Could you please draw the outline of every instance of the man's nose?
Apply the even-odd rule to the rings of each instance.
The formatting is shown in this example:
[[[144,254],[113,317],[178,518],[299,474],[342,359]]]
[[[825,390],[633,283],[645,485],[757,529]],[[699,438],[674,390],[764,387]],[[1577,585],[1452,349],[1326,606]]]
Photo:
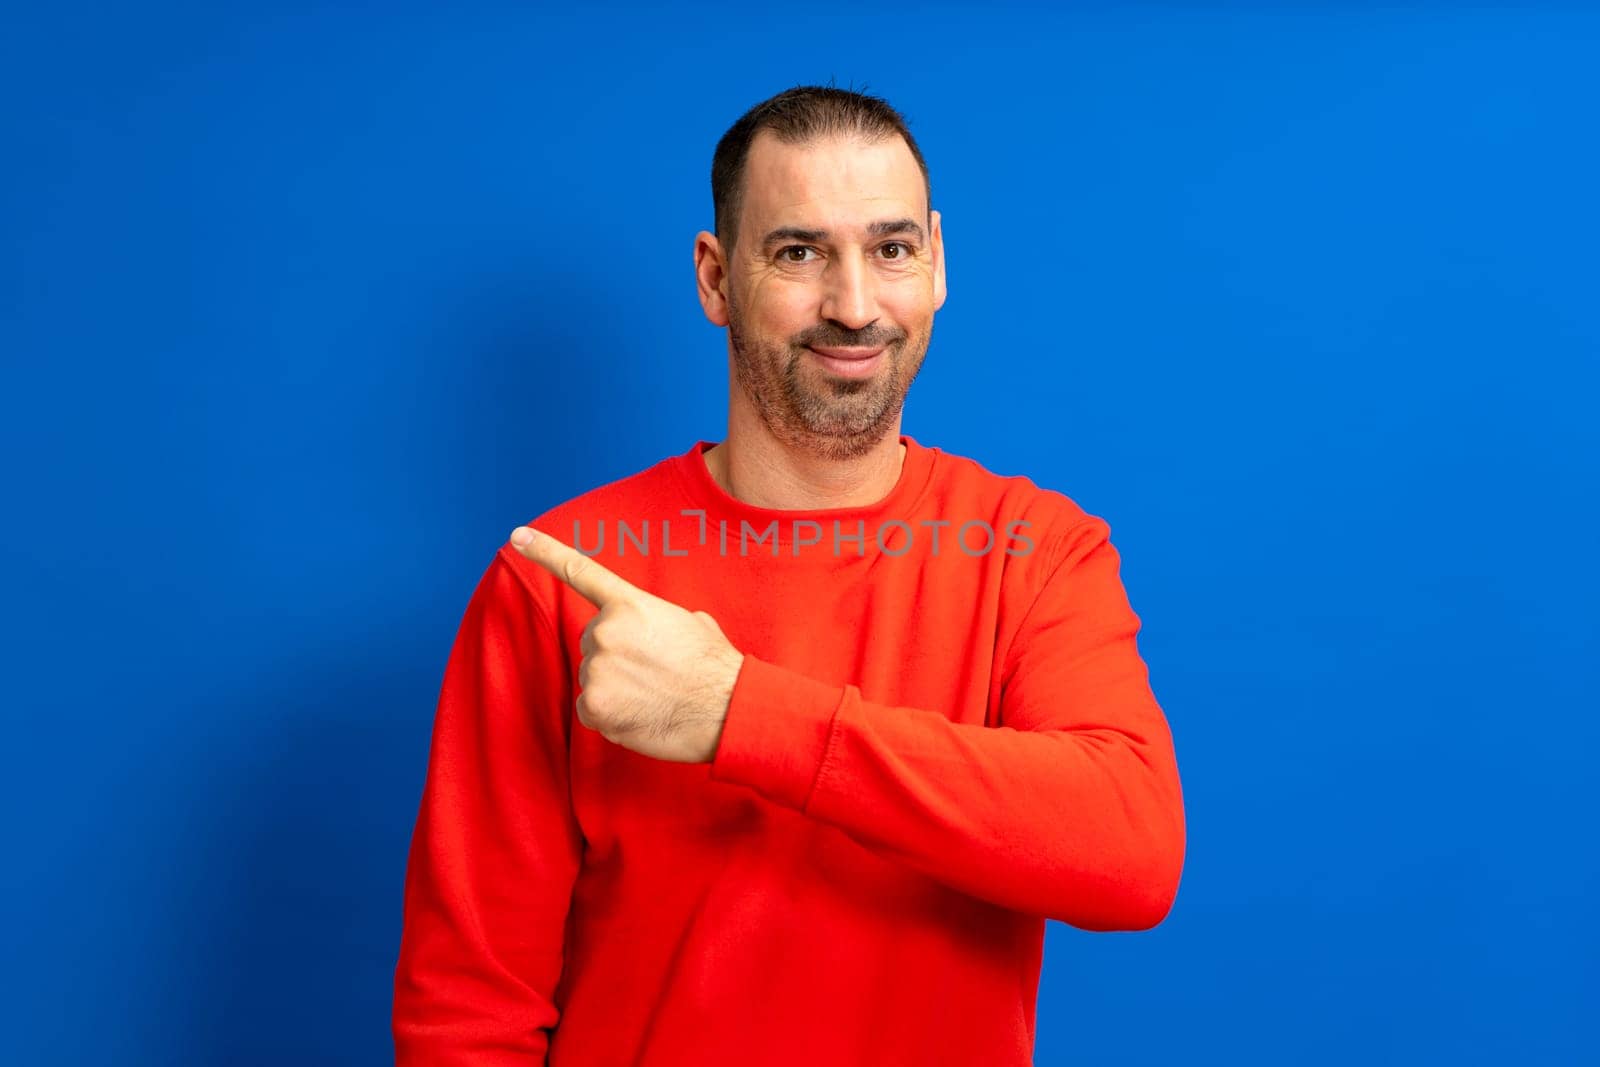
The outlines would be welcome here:
[[[878,317],[874,276],[862,258],[850,254],[833,259],[824,273],[824,295],[821,315],[853,330],[864,328]]]

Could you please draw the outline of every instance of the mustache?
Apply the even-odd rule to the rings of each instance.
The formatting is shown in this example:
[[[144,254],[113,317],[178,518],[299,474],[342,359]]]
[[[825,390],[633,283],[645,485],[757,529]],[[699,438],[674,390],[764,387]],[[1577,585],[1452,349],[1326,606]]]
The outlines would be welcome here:
[[[901,333],[888,333],[876,330],[842,332],[836,331],[803,334],[794,341],[797,347],[819,346],[824,347],[851,347],[874,348],[886,346],[902,341],[905,335]]]

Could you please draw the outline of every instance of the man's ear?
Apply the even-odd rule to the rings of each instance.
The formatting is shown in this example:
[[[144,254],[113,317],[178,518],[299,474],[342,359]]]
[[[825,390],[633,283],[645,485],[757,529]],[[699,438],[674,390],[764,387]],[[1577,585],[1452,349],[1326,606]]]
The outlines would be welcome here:
[[[934,278],[934,309],[938,310],[944,304],[947,293],[945,267],[940,215],[938,211],[930,211],[930,247],[933,260]]]
[[[729,325],[727,293],[727,268],[720,242],[715,235],[707,231],[702,231],[696,235],[694,247],[694,258],[697,289],[704,313],[714,326],[725,327]]]

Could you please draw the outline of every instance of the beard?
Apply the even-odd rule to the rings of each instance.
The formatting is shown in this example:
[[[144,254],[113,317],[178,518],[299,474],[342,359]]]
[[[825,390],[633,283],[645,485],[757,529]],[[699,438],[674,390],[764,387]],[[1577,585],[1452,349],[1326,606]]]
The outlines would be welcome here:
[[[853,332],[824,323],[787,341],[768,342],[748,336],[741,308],[729,292],[729,337],[737,381],[764,423],[779,441],[823,458],[841,460],[864,456],[880,443],[898,419],[910,387],[922,365],[931,337],[931,321],[921,332],[888,331],[875,327]],[[806,350],[808,345],[885,348],[883,365],[869,378],[847,379],[826,374]]]

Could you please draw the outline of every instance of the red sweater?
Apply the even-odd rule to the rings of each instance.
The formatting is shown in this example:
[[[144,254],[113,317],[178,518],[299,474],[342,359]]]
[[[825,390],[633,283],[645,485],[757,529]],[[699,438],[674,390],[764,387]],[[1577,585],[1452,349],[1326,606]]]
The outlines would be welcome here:
[[[1030,1062],[1046,918],[1095,931],[1149,929],[1170,911],[1185,855],[1185,819],[1170,729],[1151,690],[1107,523],[1057,493],[901,436],[907,450],[896,488],[875,506],[796,511],[753,507],[723,492],[700,458],[709,442],[567,502],[528,523],[583,549],[630,582],[691,610],[709,611],[744,657],[713,763],[681,764],[636,755],[575,720],[580,634],[596,608],[508,545],[501,546],[469,601],[443,677],[427,775],[409,856],[392,1022],[398,1065],[637,1067],[748,1065],[1022,1065]]]

